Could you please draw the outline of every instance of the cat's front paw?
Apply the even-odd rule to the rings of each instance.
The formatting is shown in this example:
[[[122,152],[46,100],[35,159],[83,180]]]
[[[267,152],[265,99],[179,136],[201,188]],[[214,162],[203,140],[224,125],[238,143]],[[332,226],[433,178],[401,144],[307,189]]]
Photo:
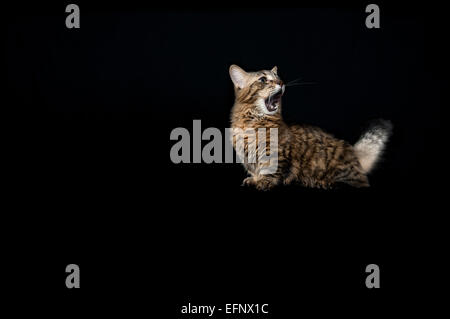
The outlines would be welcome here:
[[[279,182],[275,179],[271,178],[264,178],[259,180],[258,180],[255,185],[257,190],[263,191],[267,191],[275,187],[278,183]]]
[[[244,179],[241,185],[242,186],[253,186],[255,185],[255,181],[253,177],[248,177]]]

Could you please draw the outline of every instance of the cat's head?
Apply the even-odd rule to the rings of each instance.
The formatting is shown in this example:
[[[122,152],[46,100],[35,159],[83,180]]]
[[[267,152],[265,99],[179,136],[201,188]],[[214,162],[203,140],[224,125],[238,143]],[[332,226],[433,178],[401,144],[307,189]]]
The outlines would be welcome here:
[[[275,67],[271,70],[265,70],[254,72],[247,72],[238,66],[236,65],[231,65],[229,70],[230,76],[235,88],[236,100],[239,103],[245,104],[254,107],[257,112],[261,114],[272,114],[279,113],[281,109],[281,99],[285,89],[285,86],[277,74],[277,67]]]

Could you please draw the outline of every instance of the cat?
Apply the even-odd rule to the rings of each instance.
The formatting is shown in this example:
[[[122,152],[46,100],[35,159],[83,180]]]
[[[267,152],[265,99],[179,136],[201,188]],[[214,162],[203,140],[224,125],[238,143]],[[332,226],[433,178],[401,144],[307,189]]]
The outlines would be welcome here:
[[[354,145],[334,137],[319,128],[307,125],[287,125],[283,120],[281,113],[282,97],[285,91],[285,85],[278,75],[276,66],[271,70],[265,70],[254,72],[247,72],[236,65],[231,65],[229,69],[230,76],[234,85],[235,97],[235,102],[231,112],[231,128],[243,132],[249,128],[255,130],[259,128],[276,128],[278,132],[278,142],[277,146],[278,158],[277,168],[272,174],[262,174],[262,168],[266,163],[261,162],[252,163],[247,161],[243,163],[249,175],[243,182],[243,185],[253,186],[260,190],[269,190],[278,185],[285,185],[297,183],[307,187],[330,189],[338,183],[345,183],[355,187],[369,187],[369,181],[367,175],[375,166],[380,157],[391,134],[392,126],[391,121],[379,120],[371,125]],[[247,158],[249,154],[249,143],[255,143],[254,148],[258,147],[257,136],[246,136],[233,135],[231,141],[239,157]],[[246,142],[243,148],[236,148],[236,138],[243,138]],[[268,135],[266,145],[270,144],[271,135]],[[265,152],[270,154],[270,147],[266,146]]]

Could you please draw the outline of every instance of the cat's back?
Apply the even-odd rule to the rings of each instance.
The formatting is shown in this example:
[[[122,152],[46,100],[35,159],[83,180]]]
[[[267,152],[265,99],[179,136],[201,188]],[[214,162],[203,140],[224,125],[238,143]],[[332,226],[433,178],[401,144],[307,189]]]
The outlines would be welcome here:
[[[300,125],[296,125],[298,124],[289,126],[291,136],[295,141],[300,142],[304,142],[319,143],[321,142],[329,144],[330,143],[335,143],[339,144],[344,141],[337,139],[332,135],[326,132],[320,128],[315,126],[304,124]]]

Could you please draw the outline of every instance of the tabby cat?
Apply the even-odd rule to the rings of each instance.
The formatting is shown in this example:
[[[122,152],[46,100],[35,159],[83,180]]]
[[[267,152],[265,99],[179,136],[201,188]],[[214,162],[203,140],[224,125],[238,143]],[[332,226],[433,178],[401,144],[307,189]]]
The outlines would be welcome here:
[[[375,123],[363,134],[354,146],[345,141],[337,139],[319,128],[307,125],[286,125],[281,115],[281,102],[285,89],[285,85],[278,75],[276,66],[271,70],[264,70],[256,72],[247,72],[236,65],[231,65],[229,71],[235,90],[235,101],[231,114],[231,124],[233,129],[239,129],[244,132],[249,128],[256,130],[260,128],[277,128],[278,132],[278,165],[276,171],[270,174],[261,174],[263,162],[243,163],[250,176],[243,180],[243,185],[251,185],[260,190],[268,190],[278,185],[295,183],[299,183],[305,186],[328,189],[337,183],[344,183],[357,187],[368,187],[369,183],[367,175],[374,167],[380,156],[391,133],[392,127],[391,123],[380,119]],[[249,150],[248,143],[255,143],[258,148],[257,137],[251,138],[247,134],[244,138],[246,142],[244,148],[236,148],[236,140],[237,136],[233,136],[233,144],[239,156],[247,157]],[[265,152],[270,152],[269,141],[271,137],[268,134]]]

